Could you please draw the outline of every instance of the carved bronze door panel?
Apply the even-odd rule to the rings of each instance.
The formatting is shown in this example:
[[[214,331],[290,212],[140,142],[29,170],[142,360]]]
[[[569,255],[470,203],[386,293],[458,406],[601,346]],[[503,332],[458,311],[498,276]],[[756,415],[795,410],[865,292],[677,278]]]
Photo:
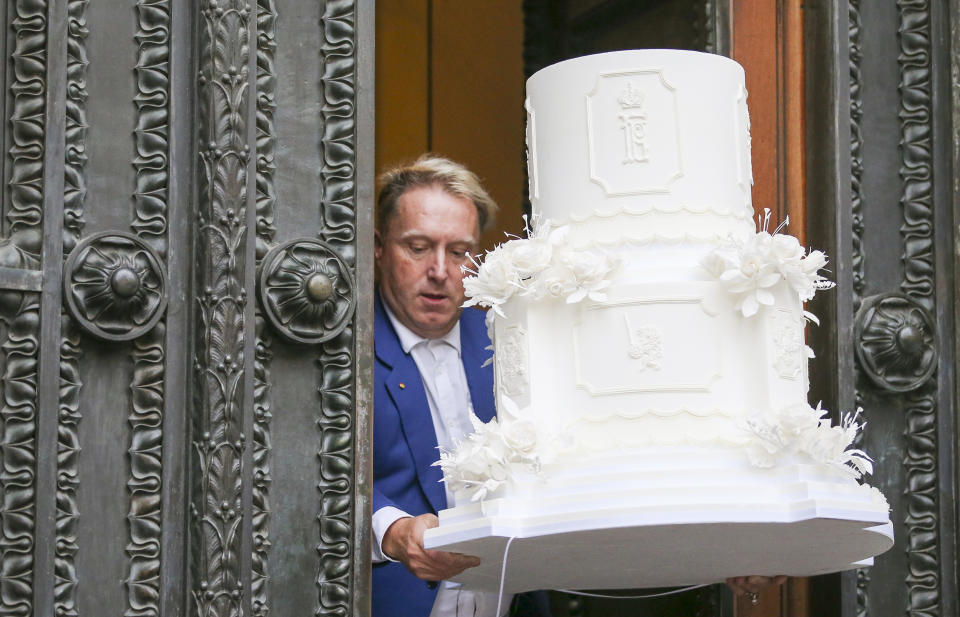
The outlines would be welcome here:
[[[343,0],[8,0],[1,5],[3,65],[0,263],[0,615],[203,615],[361,615],[368,612],[369,581],[368,498],[372,261],[372,3]]]
[[[872,568],[819,581],[810,614],[854,616],[957,615],[957,484],[956,261],[958,185],[956,179],[958,82],[958,2],[873,2],[853,0],[808,4],[808,85],[821,93],[808,99],[808,241],[829,251],[838,285],[834,293],[818,299],[813,311],[828,318],[810,332],[819,357],[811,366],[812,400],[823,399],[826,408],[848,410],[861,407],[867,424],[861,446],[876,460],[871,482],[890,500],[895,546],[877,558]]]

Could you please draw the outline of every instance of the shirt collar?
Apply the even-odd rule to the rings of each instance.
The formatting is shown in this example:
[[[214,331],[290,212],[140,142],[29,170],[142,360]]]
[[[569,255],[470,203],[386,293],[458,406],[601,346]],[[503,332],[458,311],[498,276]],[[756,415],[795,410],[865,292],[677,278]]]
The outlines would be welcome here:
[[[418,335],[402,324],[392,311],[387,303],[381,299],[382,305],[397,335],[402,348],[405,353],[409,354],[412,348],[421,343],[436,340],[442,341],[450,345],[457,351],[457,355],[461,356],[460,324],[458,319],[453,328],[443,336],[435,339],[429,339]]]

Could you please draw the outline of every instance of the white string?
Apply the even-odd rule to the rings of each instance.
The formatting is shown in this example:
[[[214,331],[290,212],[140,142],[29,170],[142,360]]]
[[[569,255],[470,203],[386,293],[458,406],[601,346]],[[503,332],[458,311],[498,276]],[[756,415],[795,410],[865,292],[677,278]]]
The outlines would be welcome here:
[[[495,616],[500,617],[501,613],[501,606],[503,597],[503,593],[505,581],[505,575],[507,563],[507,558],[510,546],[515,537],[510,537],[508,540],[504,550],[504,554],[499,587],[498,600]]]
[[[643,599],[661,597],[669,595],[677,594],[708,586],[710,584],[700,584],[691,586],[654,594],[638,595],[627,596],[619,595],[607,595],[576,591],[564,589],[556,589],[555,591],[576,595],[608,599]]]
[[[660,597],[682,593],[709,586],[711,584],[700,584],[653,594],[624,596],[622,595],[608,595],[562,589],[555,589],[555,591],[576,595],[590,597],[608,599],[644,599]],[[499,586],[497,608],[495,613],[496,617],[500,617],[505,583],[505,576],[508,556],[510,547],[515,537],[509,537],[505,546]]]

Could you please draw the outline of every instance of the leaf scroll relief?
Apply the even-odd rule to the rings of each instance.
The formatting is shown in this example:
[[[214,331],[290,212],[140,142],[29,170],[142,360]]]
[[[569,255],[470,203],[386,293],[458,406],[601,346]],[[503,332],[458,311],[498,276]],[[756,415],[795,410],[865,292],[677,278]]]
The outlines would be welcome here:
[[[904,515],[907,574],[904,581],[908,599],[907,613],[913,615],[940,615],[943,606],[941,585],[940,546],[945,540],[940,537],[942,515],[939,434],[938,384],[933,378],[937,363],[937,334],[932,316],[936,314],[936,256],[934,236],[934,85],[936,78],[932,60],[935,36],[932,20],[932,3],[928,0],[897,0],[898,24],[897,30],[900,108],[898,114],[900,132],[901,226],[903,278],[899,286],[901,294],[884,301],[889,313],[903,321],[897,329],[899,353],[887,356],[883,383],[873,380],[886,389],[906,393],[903,397],[906,424],[904,432],[906,451],[903,458],[905,503],[909,505]]]
[[[320,368],[320,416],[317,420],[320,447],[317,453],[319,461],[319,512],[317,516],[319,539],[316,548],[320,563],[316,581],[318,587],[320,606],[315,613],[316,617],[348,615],[351,602],[353,567],[353,527],[354,523],[353,474],[355,462],[354,433],[353,357],[352,352],[353,331],[347,328],[337,337],[321,345],[321,354],[317,362]]]
[[[3,584],[0,588],[0,615],[31,614],[33,605],[33,579],[36,519],[37,411],[40,306],[38,293],[9,290],[0,290],[0,319],[4,326],[4,338],[1,346],[4,360],[0,386],[0,456],[3,472],[0,476],[0,506],[3,510],[3,524],[0,528],[0,561],[3,565]],[[0,264],[9,267],[36,269],[39,265],[31,255],[10,241],[0,242]]]
[[[303,343],[320,343],[334,338],[348,325],[355,308],[354,284],[348,267],[335,251],[327,244],[318,240],[302,239],[287,242],[275,248],[264,258],[261,270],[259,292],[264,313],[275,329],[291,341]]]
[[[357,128],[356,115],[357,77],[356,16],[355,0],[331,0],[325,3],[322,20],[323,44],[321,51],[323,58],[323,71],[321,81],[321,104],[320,112],[323,129],[321,141],[322,166],[320,173],[323,194],[319,205],[323,224],[319,237],[334,247],[348,264],[355,264],[356,216],[356,146]]]
[[[105,340],[118,341],[135,339],[154,327],[163,314],[167,302],[165,269],[162,261],[154,250],[138,237],[122,232],[101,232],[84,238],[70,254],[64,269],[64,297],[69,314],[90,333]]]
[[[256,13],[244,0],[202,0],[199,4],[197,101],[198,155],[198,202],[194,238],[197,259],[195,284],[197,292],[193,378],[192,440],[190,513],[192,517],[190,548],[190,592],[192,599],[190,614],[205,617],[232,617],[243,613],[244,599],[242,537],[245,514],[242,505],[245,477],[243,454],[248,438],[243,431],[246,317],[247,292],[243,284],[252,265],[246,259],[247,233],[246,221],[248,168],[251,160],[249,115],[251,32]]]
[[[4,178],[9,187],[9,201],[4,212],[6,228],[15,244],[39,259],[42,245],[42,218],[45,140],[44,110],[47,91],[47,22],[48,2],[44,0],[17,0],[12,2],[11,39],[16,43],[11,55],[11,80],[9,91],[12,95],[12,106],[9,127],[10,144],[8,155],[10,166],[9,176]]]
[[[320,562],[316,577],[319,606],[314,614],[318,617],[348,615],[354,597],[353,578],[355,574],[354,551],[356,517],[354,493],[355,433],[354,419],[356,411],[354,368],[356,364],[353,329],[349,326],[352,319],[355,294],[351,291],[350,306],[338,298],[335,303],[345,322],[328,329],[329,338],[322,343],[318,362],[321,370],[319,431],[319,535],[317,547]],[[343,288],[356,261],[357,215],[357,0],[327,0],[321,20],[323,70],[320,84],[322,132],[321,141],[322,166],[320,171],[321,187],[320,211],[323,224],[318,237],[340,257],[343,276],[338,282]]]
[[[270,492],[272,480],[271,464],[272,446],[271,430],[272,410],[271,397],[272,335],[259,307],[255,316],[255,334],[253,378],[253,455],[252,512],[251,606],[254,617],[264,617],[270,614],[269,561],[271,546],[270,527],[271,511]],[[258,268],[269,250],[275,235],[275,209],[276,195],[274,177],[276,168],[274,160],[276,140],[274,116],[276,109],[276,23],[278,14],[275,0],[257,0],[256,91],[256,209],[255,213],[256,253]]]
[[[2,290],[0,294],[0,320],[4,325],[2,349],[4,361],[0,385],[0,460],[4,472],[0,476],[0,495],[3,511],[3,525],[0,529],[0,561],[3,565],[3,584],[0,588],[0,615],[32,615],[34,608],[34,552],[36,544],[37,392],[40,314],[39,294]],[[3,181],[9,190],[3,212],[4,228],[10,237],[0,242],[0,263],[9,267],[38,270],[42,243],[42,214],[46,125],[47,65],[47,26],[48,4],[46,0],[12,0],[4,5],[10,42],[8,73],[8,139]]]

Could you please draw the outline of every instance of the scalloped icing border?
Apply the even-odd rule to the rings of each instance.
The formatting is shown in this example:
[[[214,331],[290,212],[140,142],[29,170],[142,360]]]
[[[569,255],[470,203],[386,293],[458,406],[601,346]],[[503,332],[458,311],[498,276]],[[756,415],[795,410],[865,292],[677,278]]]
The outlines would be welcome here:
[[[592,218],[610,218],[621,215],[634,216],[645,216],[655,214],[677,214],[686,213],[697,216],[713,215],[732,218],[738,220],[750,220],[752,227],[753,214],[752,209],[741,207],[738,212],[732,209],[722,209],[718,206],[709,205],[699,206],[694,206],[687,204],[668,205],[654,204],[639,206],[628,204],[608,209],[593,208],[589,213],[580,215],[573,213],[564,218],[549,218],[552,226],[557,227],[571,223],[581,223]],[[546,218],[542,208],[537,208],[537,212]]]

